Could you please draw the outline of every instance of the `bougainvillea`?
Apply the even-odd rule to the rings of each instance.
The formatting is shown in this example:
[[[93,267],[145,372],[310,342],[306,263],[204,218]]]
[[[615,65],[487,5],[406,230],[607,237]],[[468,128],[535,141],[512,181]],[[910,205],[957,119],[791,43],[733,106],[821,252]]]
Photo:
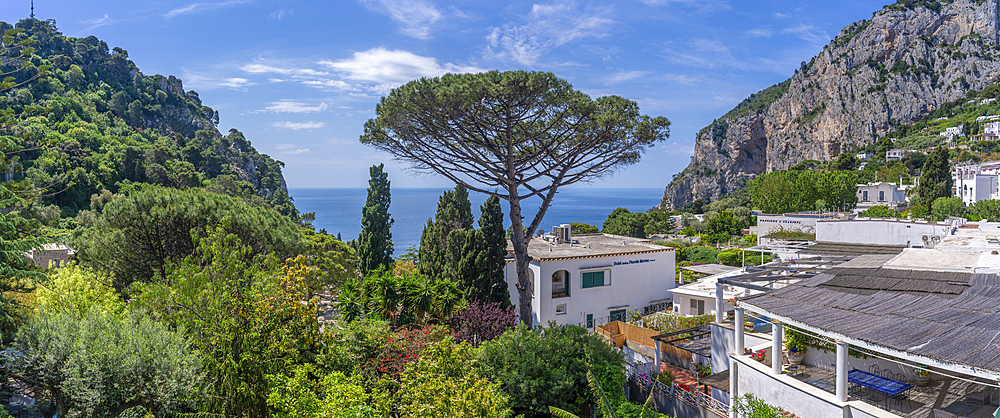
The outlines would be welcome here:
[[[494,339],[508,330],[513,329],[517,322],[516,306],[506,306],[499,302],[486,302],[472,301],[466,309],[452,316],[450,322],[456,340],[469,343],[475,347],[483,342]]]
[[[403,327],[388,335],[377,357],[368,360],[362,371],[365,375],[382,377],[397,380],[407,365],[417,360],[421,352],[432,344],[443,340],[448,334],[448,328],[440,326],[412,326]]]

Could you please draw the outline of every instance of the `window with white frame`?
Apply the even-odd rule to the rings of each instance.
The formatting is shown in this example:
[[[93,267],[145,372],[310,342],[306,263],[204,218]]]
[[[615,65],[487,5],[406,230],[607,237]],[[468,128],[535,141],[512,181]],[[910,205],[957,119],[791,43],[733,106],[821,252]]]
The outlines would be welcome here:
[[[556,315],[563,315],[567,313],[567,305],[566,303],[556,304]]]
[[[581,286],[584,289],[597,287],[610,286],[611,282],[610,268],[594,268],[592,269],[582,269],[580,274]]]

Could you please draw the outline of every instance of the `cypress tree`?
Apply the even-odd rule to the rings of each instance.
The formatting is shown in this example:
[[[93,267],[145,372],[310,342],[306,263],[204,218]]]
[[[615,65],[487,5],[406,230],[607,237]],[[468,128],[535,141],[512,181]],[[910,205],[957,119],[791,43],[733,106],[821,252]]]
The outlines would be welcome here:
[[[922,206],[929,211],[934,200],[940,197],[947,197],[951,196],[953,180],[951,175],[948,150],[943,147],[939,147],[930,153],[921,171],[921,175],[919,184],[916,189],[918,195],[917,204]]]
[[[390,216],[388,210],[391,201],[390,190],[390,183],[383,168],[384,164],[370,167],[370,178],[366,203],[362,210],[362,230],[357,243],[357,250],[359,258],[359,267],[361,271],[365,275],[380,268],[390,269],[393,264],[392,254],[393,250],[392,236],[390,229],[394,221]]]
[[[451,237],[455,232],[469,230],[472,226],[473,218],[467,189],[458,184],[454,190],[446,191],[441,195],[435,216],[433,220],[429,219],[422,233],[419,251],[419,269],[421,274],[436,278],[452,278],[460,281],[462,271],[456,271],[454,264],[455,257],[462,258],[460,253],[465,244],[465,237]],[[450,249],[449,245],[458,247]]]
[[[499,198],[491,195],[481,207],[481,215],[479,219],[479,229],[476,241],[480,243],[482,247],[477,259],[481,276],[478,280],[481,284],[480,301],[499,302],[505,305],[509,304],[510,298],[504,274],[507,251],[507,245],[506,232],[503,226],[503,214]]]
[[[505,258],[507,251],[506,231],[503,226],[503,212],[498,198],[490,197],[482,207],[478,231],[473,228],[473,218],[467,189],[460,185],[453,190],[444,192],[440,198],[435,218],[427,222],[421,237],[418,268],[422,274],[455,282],[467,300],[474,300],[509,303],[509,295],[504,276]]]

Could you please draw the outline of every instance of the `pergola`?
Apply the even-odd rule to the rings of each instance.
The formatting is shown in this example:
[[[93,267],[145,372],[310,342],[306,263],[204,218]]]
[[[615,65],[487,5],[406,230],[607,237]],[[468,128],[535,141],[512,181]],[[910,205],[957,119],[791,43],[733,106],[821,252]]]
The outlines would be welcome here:
[[[744,349],[744,332],[741,324],[747,312],[772,319],[772,374],[781,375],[783,325],[790,325],[834,342],[836,346],[836,397],[841,403],[847,400],[847,354],[850,346],[915,364],[921,364],[962,375],[989,384],[1000,380],[1000,275],[963,272],[904,270],[879,267],[846,267],[842,265],[817,274],[810,278],[774,291],[760,294],[738,301],[736,312],[735,352],[740,355]],[[869,257],[869,262],[854,265],[879,264]]]

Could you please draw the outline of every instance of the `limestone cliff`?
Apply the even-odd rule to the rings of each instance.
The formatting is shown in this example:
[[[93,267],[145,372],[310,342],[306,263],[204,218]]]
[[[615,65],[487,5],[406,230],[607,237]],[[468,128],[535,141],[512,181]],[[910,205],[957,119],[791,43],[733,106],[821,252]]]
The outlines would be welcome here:
[[[755,94],[697,134],[694,155],[690,164],[667,185],[662,206],[679,207],[698,198],[713,200],[740,187],[758,174],[787,168],[808,159],[824,161],[836,158],[846,144],[864,145],[900,125],[913,123],[942,104],[962,97],[970,90],[979,90],[995,82],[1000,71],[1000,40],[998,30],[998,0],[958,0],[953,2],[918,0],[904,0],[875,12],[872,18],[848,25],[814,58],[800,67],[790,79]]]

